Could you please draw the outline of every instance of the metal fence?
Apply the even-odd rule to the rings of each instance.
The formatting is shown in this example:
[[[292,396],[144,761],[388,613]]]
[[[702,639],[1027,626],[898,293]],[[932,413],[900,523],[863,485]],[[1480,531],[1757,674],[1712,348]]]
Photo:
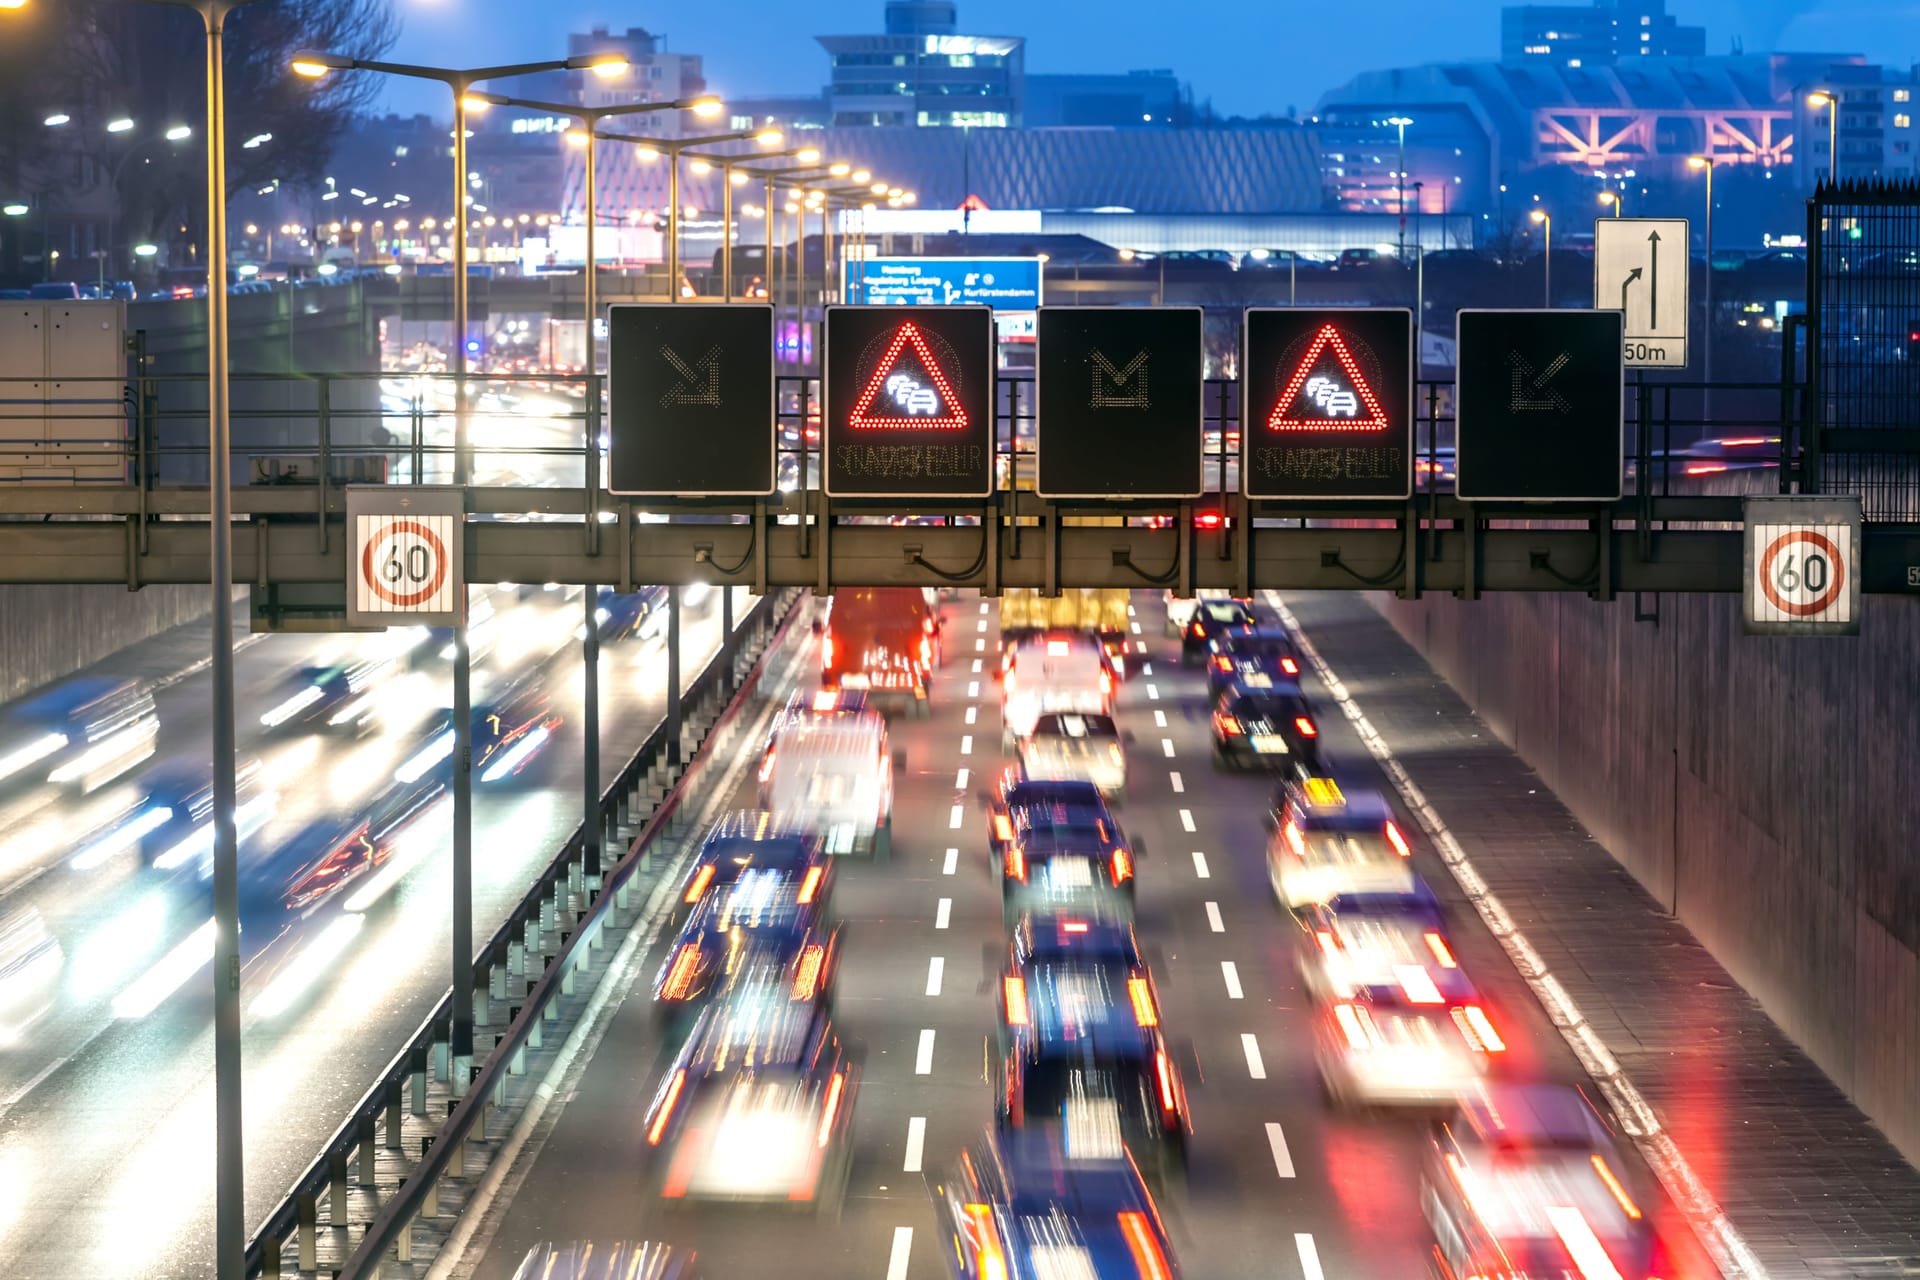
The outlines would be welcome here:
[[[1867,521],[1908,522],[1920,519],[1920,183],[1858,180],[1820,186],[1808,203],[1809,381],[1814,393],[1806,460],[1807,481],[1812,492],[1860,495]]]

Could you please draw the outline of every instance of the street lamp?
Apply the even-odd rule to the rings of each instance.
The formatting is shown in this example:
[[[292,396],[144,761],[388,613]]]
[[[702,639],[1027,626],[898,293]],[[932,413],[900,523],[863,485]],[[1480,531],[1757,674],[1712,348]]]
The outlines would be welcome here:
[[[1612,207],[1612,216],[1617,219],[1621,216],[1622,208],[1622,201],[1619,193],[1609,190],[1602,190],[1598,195],[1599,204]]]
[[[670,300],[678,302],[680,295],[680,225],[683,211],[679,180],[680,160],[692,148],[731,142],[752,140],[764,147],[777,147],[784,137],[778,128],[764,127],[682,139],[668,140],[594,130],[592,136],[598,140],[627,142],[637,146],[643,158],[650,159],[664,154],[669,161],[668,220],[668,255],[667,268]]]
[[[1529,213],[1530,220],[1544,228],[1544,248],[1543,253],[1545,306],[1551,309],[1551,230],[1552,222],[1551,215],[1544,210],[1536,208]]]
[[[1405,197],[1405,130],[1414,121],[1410,118],[1396,115],[1388,119],[1387,123],[1396,127],[1398,132],[1398,156],[1396,172],[1397,190],[1397,208],[1399,224],[1399,257],[1404,261],[1406,224]]]
[[[1712,381],[1713,295],[1713,179],[1715,159],[1712,155],[1694,155],[1687,158],[1687,165],[1690,170],[1704,172],[1706,183],[1705,247],[1704,277],[1703,281],[1705,334],[1703,346],[1703,378],[1710,385]],[[1711,386],[1703,392],[1703,416],[1710,420]]]
[[[765,205],[769,210],[773,203],[773,176],[782,171],[737,167],[741,157],[715,156],[698,156],[696,160],[720,164],[723,174],[723,247],[722,251],[723,299],[728,302],[733,301],[733,254],[734,244],[732,188],[758,177],[765,178]],[[816,147],[804,145],[777,151],[759,153],[749,157],[756,161],[791,158],[801,161],[802,165],[817,164],[821,154]],[[765,214],[767,239],[764,285],[771,287],[773,225],[771,215]]]
[[[1837,113],[1840,99],[1835,91],[1817,90],[1809,94],[1806,100],[1808,107],[1816,111],[1823,107],[1827,109],[1829,120],[1829,182],[1837,182]]]

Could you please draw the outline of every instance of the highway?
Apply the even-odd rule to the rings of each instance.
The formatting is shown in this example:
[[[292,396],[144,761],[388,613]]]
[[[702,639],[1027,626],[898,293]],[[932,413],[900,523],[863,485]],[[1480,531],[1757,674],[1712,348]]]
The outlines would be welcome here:
[[[125,850],[95,860],[82,856],[102,823],[165,764],[207,760],[210,732],[208,678],[203,672],[157,693],[160,733],[153,761],[77,802],[46,786],[15,797],[0,814],[0,913],[12,928],[37,915],[59,944],[58,961],[0,1058],[0,1274],[27,1278],[123,1273],[137,1256],[141,1275],[210,1275],[213,1205],[211,1001],[202,928],[210,915],[210,890],[188,867],[166,874]],[[373,1077],[438,1000],[449,982],[450,805],[443,801],[405,832],[390,867],[402,869],[386,897],[357,911],[342,893],[243,938],[247,1214],[256,1223],[270,1211]],[[449,665],[422,645],[410,673],[380,688],[375,732],[356,738],[264,728],[259,718],[285,697],[293,670],[379,649],[389,637],[269,636],[237,655],[240,747],[262,765],[258,794],[273,796],[270,819],[242,842],[242,874],[313,822],[361,813],[419,748],[431,717],[451,699]],[[475,786],[475,941],[485,940],[581,817],[579,591],[496,592],[495,640],[475,666],[475,702],[543,664],[561,722],[546,747],[518,776]],[[603,772],[609,781],[664,713],[666,667],[662,636],[607,642],[601,654]],[[683,675],[690,680],[719,645],[719,596],[711,593],[682,626]]]
[[[921,1280],[944,1276],[952,1242],[937,1233],[926,1186],[992,1118],[983,1070],[1006,939],[987,862],[979,794],[1008,762],[999,731],[996,606],[967,594],[945,608],[946,657],[926,720],[894,719],[891,742],[908,760],[896,783],[892,861],[843,863],[834,902],[847,927],[837,1000],[839,1032],[867,1049],[854,1119],[856,1151],[849,1193],[839,1221],[736,1208],[665,1214],[642,1186],[643,1116],[672,1049],[654,1028],[648,990],[661,947],[639,956],[603,1036],[557,1086],[565,1103],[514,1153],[497,1198],[480,1206],[471,1243],[446,1274],[505,1280],[537,1243],[658,1239],[695,1247],[707,1276],[820,1275]],[[1419,1210],[1418,1173],[1426,1128],[1419,1119],[1336,1114],[1323,1097],[1295,955],[1298,926],[1274,903],[1265,870],[1267,779],[1219,772],[1212,763],[1203,677],[1180,666],[1157,594],[1135,592],[1135,647],[1116,717],[1131,736],[1129,797],[1118,814],[1139,853],[1138,930],[1160,984],[1163,1023],[1184,1062],[1195,1122],[1188,1182],[1161,1200],[1184,1275],[1197,1280],[1348,1277],[1400,1280],[1425,1274],[1429,1238]],[[1432,850],[1419,844],[1414,862],[1448,907],[1454,951],[1476,981],[1509,1046],[1503,1076],[1587,1083],[1578,1063]],[[1661,1276],[1718,1275],[1647,1169],[1631,1156],[1629,1179],[1662,1241]],[[1392,790],[1312,671],[1305,682],[1342,784]],[[734,795],[702,797],[710,812],[750,803],[752,775],[741,769]]]

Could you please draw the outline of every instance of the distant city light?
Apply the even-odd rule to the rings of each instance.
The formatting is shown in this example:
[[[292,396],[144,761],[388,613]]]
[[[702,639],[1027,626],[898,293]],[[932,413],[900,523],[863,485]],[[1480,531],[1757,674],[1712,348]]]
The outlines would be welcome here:
[[[158,246],[149,243],[135,245],[133,251],[137,257],[150,258],[158,254]]]
[[[108,123],[106,127],[109,133],[120,133],[132,130],[135,126],[133,120],[128,118],[120,118]]]
[[[176,125],[168,129],[164,136],[167,141],[183,141],[191,137],[193,133],[191,127],[184,125]]]
[[[72,117],[65,113],[56,113],[45,118],[43,123],[47,127],[58,127],[70,123]]]
[[[0,211],[8,216],[17,217],[26,215],[30,210],[29,206],[23,203],[13,202],[0,207]]]

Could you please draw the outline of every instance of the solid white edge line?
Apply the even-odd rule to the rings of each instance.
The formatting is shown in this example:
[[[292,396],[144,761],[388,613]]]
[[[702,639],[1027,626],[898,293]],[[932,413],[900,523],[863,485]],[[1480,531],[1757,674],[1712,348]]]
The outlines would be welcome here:
[[[1277,591],[1266,591],[1265,596],[1363,742],[1431,840],[1444,863],[1578,1059],[1612,1105],[1621,1124],[1728,1280],[1766,1277],[1768,1273],[1659,1120],[1554,975],[1477,872],[1461,845],[1307,636]]]
[[[1197,879],[1210,879],[1210,873],[1204,853],[1196,849],[1192,854]]]
[[[1284,1179],[1294,1178],[1296,1173],[1287,1142],[1281,1125],[1276,1122],[1267,1122],[1264,1126],[1278,1176]]]
[[[1294,1238],[1306,1280],[1325,1280],[1324,1274],[1311,1233],[1296,1233]]]
[[[913,1228],[909,1226],[898,1226],[894,1230],[885,1280],[907,1280],[913,1233]]]
[[[932,1074],[932,1057],[935,1041],[935,1029],[927,1028],[920,1032],[915,1062],[915,1074],[923,1076]]]
[[[926,1121],[925,1117],[910,1117],[903,1172],[917,1173],[922,1171],[922,1161],[925,1137]]]
[[[930,997],[936,997],[941,994],[944,969],[944,957],[935,956],[930,958],[925,994]]]
[[[1225,931],[1224,924],[1218,903],[1210,900],[1205,903],[1205,911],[1211,932],[1220,933]]]
[[[945,852],[943,871],[944,875],[951,876],[956,873],[957,868],[958,848],[948,848]]]
[[[1221,966],[1223,978],[1229,998],[1233,1000],[1240,1000],[1245,998],[1237,970],[1237,964],[1232,961],[1222,961]]]
[[[1263,1080],[1267,1078],[1263,1057],[1256,1036],[1252,1033],[1243,1033],[1241,1039],[1247,1065],[1251,1078],[1255,1080]]]

